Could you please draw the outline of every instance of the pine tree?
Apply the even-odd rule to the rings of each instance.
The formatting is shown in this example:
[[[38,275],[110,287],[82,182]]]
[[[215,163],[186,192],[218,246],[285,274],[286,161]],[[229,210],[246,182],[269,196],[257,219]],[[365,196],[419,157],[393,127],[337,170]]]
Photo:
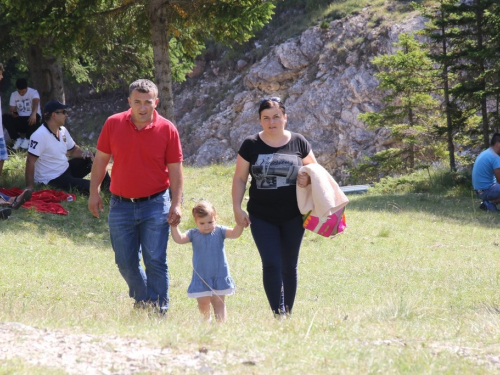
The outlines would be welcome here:
[[[458,2],[455,6],[448,8],[451,13],[450,19],[454,28],[453,43],[456,47],[450,57],[456,62],[449,69],[457,75],[459,83],[455,85],[451,91],[454,96],[459,99],[467,109],[475,109],[480,113],[482,141],[484,147],[489,147],[490,129],[488,110],[488,99],[493,95],[488,81],[489,70],[497,53],[489,46],[494,35],[494,29],[490,27],[491,19],[489,10],[497,5],[497,0],[471,0]]]
[[[458,118],[456,115],[457,103],[453,99],[450,94],[453,83],[452,75],[449,68],[455,64],[453,37],[457,31],[454,27],[453,14],[454,7],[458,4],[457,0],[439,0],[436,4],[425,6],[416,5],[416,7],[429,22],[420,33],[430,39],[429,52],[429,56],[431,60],[437,64],[436,68],[439,79],[437,81],[439,86],[436,91],[441,91],[443,98],[443,106],[446,119],[446,126],[445,130],[449,158],[450,170],[456,171],[455,151],[454,140],[454,134],[460,126],[461,122],[453,120]]]
[[[399,36],[399,42],[394,45],[399,48],[394,54],[382,55],[375,58],[372,62],[382,70],[375,75],[379,80],[379,89],[387,92],[383,100],[386,105],[381,111],[367,113],[359,115],[360,119],[368,124],[369,128],[386,128],[390,130],[390,136],[402,146],[379,152],[368,160],[380,172],[401,172],[411,170],[426,159],[426,153],[430,144],[432,122],[436,120],[436,116],[438,105],[437,101],[429,94],[434,84],[432,72],[432,62],[427,56],[422,44],[409,34],[404,33]]]

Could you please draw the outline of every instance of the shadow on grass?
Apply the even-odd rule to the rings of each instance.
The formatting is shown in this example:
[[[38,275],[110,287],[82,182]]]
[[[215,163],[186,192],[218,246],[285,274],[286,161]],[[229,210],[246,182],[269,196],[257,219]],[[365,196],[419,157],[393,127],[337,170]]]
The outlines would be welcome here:
[[[62,206],[68,211],[68,215],[41,213],[32,208],[28,209],[22,207],[12,212],[12,214],[7,221],[0,221],[0,233],[19,232],[24,234],[27,230],[32,236],[43,237],[53,233],[67,238],[75,243],[100,247],[104,245],[110,247],[109,233],[107,221],[110,197],[110,193],[102,192],[101,196],[103,200],[104,209],[99,219],[92,216],[88,209],[88,198],[77,192],[70,191],[76,195],[76,200],[69,202],[61,202]],[[8,188],[16,187],[23,189],[25,185],[25,175],[26,151],[18,151],[9,154],[9,160],[5,163],[0,185]],[[61,190],[47,185],[36,185],[35,191],[50,189]]]
[[[479,209],[480,200],[471,194],[471,197],[450,197],[421,193],[408,193],[404,194],[392,194],[382,195],[375,194],[353,195],[349,195],[350,202],[346,210],[399,213],[424,213],[449,220],[450,221],[455,221],[468,226],[475,225],[479,225],[492,228],[498,228],[500,224],[500,215],[493,212],[486,212]]]
[[[82,244],[86,244],[100,247],[104,245],[110,247],[108,223],[107,222],[109,207],[110,193],[100,193],[103,200],[104,209],[99,219],[92,216],[87,207],[88,201],[87,197],[80,194],[76,194],[76,200],[69,202],[61,202],[61,205],[68,211],[68,215],[63,215],[37,212],[34,208],[27,209],[22,207],[18,210],[12,212],[12,214],[7,221],[0,222],[0,228],[3,233],[14,232],[21,232],[30,231],[33,236],[39,237],[43,237],[52,233],[65,237],[75,243]]]

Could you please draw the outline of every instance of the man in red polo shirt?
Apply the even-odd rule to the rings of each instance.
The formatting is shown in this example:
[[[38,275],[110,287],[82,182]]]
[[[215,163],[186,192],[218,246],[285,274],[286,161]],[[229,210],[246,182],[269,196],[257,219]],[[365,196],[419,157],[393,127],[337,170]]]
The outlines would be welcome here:
[[[99,192],[111,155],[113,159],[110,208],[108,219],[112,246],[115,253],[115,261],[122,276],[128,284],[130,297],[134,298],[136,307],[153,305],[162,313],[166,312],[169,304],[168,291],[169,280],[166,253],[170,225],[178,225],[181,218],[181,204],[183,180],[182,165],[183,156],[179,136],[176,128],[171,122],[159,115],[155,109],[159,101],[157,87],[152,81],[141,79],[130,84],[128,101],[131,108],[127,111],[113,115],[106,120],[98,141],[91,174],[90,195],[88,205],[90,211],[96,218],[103,209],[103,204]],[[145,265],[145,272],[140,262],[141,254]]]

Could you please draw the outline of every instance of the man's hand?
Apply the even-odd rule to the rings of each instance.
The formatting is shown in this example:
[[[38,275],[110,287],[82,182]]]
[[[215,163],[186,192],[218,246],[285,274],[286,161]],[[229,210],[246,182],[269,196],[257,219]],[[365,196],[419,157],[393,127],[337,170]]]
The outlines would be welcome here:
[[[36,124],[36,113],[32,113],[29,118],[28,123],[31,127],[32,126]]]
[[[100,216],[99,212],[103,212],[103,203],[101,198],[99,194],[93,194],[91,193],[89,197],[88,204],[88,208],[92,215],[96,217],[97,218],[101,217]]]
[[[85,159],[90,158],[93,163],[94,160],[94,155],[91,151],[87,150],[82,150],[82,158]]]
[[[181,209],[179,205],[172,205],[170,208],[169,214],[167,220],[168,223],[172,226],[178,226],[181,220],[182,212],[181,214]]]

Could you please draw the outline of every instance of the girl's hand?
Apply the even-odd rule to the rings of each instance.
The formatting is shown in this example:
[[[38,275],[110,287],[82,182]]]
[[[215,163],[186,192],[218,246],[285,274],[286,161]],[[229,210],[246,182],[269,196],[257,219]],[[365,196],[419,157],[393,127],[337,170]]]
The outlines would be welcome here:
[[[300,173],[297,178],[297,185],[302,188],[304,188],[310,184],[311,182],[310,177],[307,173],[303,172],[304,173]]]
[[[245,228],[249,226],[251,223],[247,213],[243,210],[241,209],[234,212],[234,214],[235,220],[237,224]]]

